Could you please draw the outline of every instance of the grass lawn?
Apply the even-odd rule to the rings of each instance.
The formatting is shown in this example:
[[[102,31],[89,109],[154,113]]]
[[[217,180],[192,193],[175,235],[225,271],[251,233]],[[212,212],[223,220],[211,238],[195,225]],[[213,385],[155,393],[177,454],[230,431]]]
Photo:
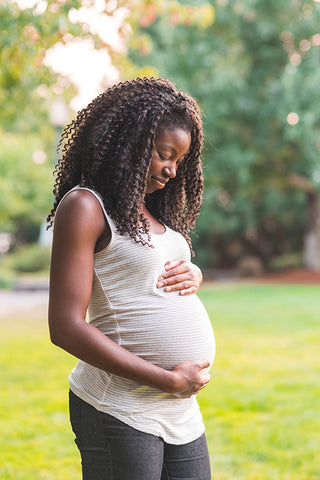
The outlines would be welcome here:
[[[319,286],[228,285],[211,287],[206,285],[201,288],[201,296],[213,321],[217,345],[216,361],[212,373],[212,381],[199,397],[205,421],[215,480],[318,480],[320,476],[319,456],[320,446],[320,303]],[[1,378],[0,401],[0,480],[80,480],[81,476],[78,455],[68,423],[67,410],[67,377],[76,360],[49,343],[45,317],[26,315],[20,317],[0,320],[0,372]]]

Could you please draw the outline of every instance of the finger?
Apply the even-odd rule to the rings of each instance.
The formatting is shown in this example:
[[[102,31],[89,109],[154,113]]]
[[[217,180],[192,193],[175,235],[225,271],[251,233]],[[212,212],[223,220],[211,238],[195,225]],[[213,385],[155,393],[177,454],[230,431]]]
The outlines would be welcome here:
[[[187,288],[192,285],[190,284],[195,284],[195,283],[192,277],[186,273],[183,273],[175,275],[167,278],[163,278],[162,280],[159,281],[161,282],[165,285],[170,285],[181,284],[185,282],[189,282],[189,285],[186,285],[186,289]]]
[[[176,283],[176,276],[181,281],[188,280],[192,280],[195,285],[200,286],[202,282],[202,274],[200,270],[195,268],[189,262],[185,262],[167,272],[162,274],[159,278],[158,281],[170,283]]]
[[[186,263],[185,260],[175,260],[173,261],[169,261],[165,263],[164,267],[166,271],[168,271],[175,267],[184,263]]]
[[[163,273],[159,278],[159,280],[164,279],[164,280],[167,279],[171,278],[175,276],[182,275],[188,275],[188,279],[192,277],[192,274],[190,270],[187,265],[188,264],[182,264],[178,266],[174,268],[173,268],[167,272]]]
[[[180,291],[186,290],[190,288],[196,287],[193,282],[189,281],[182,281],[184,282],[174,283],[175,284],[165,286],[164,290],[167,292]]]
[[[206,387],[208,383],[208,382],[204,384],[199,388],[198,392],[199,391],[200,391]]]
[[[203,280],[203,276],[201,270],[197,265],[193,264],[192,264],[195,271],[197,271],[197,275],[199,282],[199,284],[200,286]]]
[[[198,388],[198,389],[195,393],[196,396],[202,389],[204,389],[207,385],[207,383],[205,384]]]
[[[193,280],[192,278],[185,274],[181,274],[179,275],[175,275],[171,277],[167,278],[159,277],[158,281],[157,282],[157,287],[160,287],[181,284],[188,281],[194,284]],[[187,288],[192,285],[190,284],[191,285],[186,285],[186,289]]]
[[[193,285],[193,286],[186,289],[180,291],[179,294],[183,296],[184,296],[192,294],[197,293],[197,292],[199,289],[197,286]]]
[[[206,368],[210,366],[210,360],[206,359],[202,359],[204,360],[200,360],[198,363],[200,370],[204,368]],[[209,373],[208,375],[210,376]]]
[[[211,377],[210,374],[205,374],[207,375],[202,375],[203,381],[203,385],[206,386],[209,382]]]
[[[208,382],[206,382],[202,384],[197,386],[196,388],[195,386],[195,393],[193,394],[197,394],[203,389],[207,386]]]
[[[169,279],[159,278],[157,284],[155,285],[159,288],[163,287],[167,287],[166,291],[173,291],[172,287],[170,287],[170,285],[174,285],[175,286],[181,283],[182,283],[180,279],[176,277],[173,277]]]
[[[205,381],[201,384],[201,388],[204,388],[209,382],[211,378],[210,374],[207,374],[205,377]],[[204,377],[203,375],[202,378]]]

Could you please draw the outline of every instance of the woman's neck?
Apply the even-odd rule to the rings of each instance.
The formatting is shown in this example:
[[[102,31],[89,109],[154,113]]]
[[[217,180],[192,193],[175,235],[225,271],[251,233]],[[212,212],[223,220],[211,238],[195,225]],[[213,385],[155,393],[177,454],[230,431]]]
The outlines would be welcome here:
[[[157,234],[161,234],[165,232],[165,226],[161,223],[149,212],[144,204],[143,204],[141,208],[141,213],[145,216],[149,223],[149,228],[151,233]]]

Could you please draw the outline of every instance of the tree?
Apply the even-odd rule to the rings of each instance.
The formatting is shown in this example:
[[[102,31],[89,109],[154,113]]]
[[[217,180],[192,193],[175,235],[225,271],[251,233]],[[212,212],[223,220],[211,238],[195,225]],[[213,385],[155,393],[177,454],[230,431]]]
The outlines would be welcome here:
[[[75,93],[75,88],[67,77],[55,73],[47,66],[46,57],[48,50],[57,44],[64,45],[72,41],[87,39],[94,41],[97,49],[105,49],[112,54],[112,49],[95,34],[91,32],[88,23],[84,20],[74,21],[75,12],[79,13],[86,3],[87,8],[94,5],[94,1],[35,1],[33,8],[22,8],[22,2],[5,0],[0,3],[1,30],[0,35],[1,69],[0,74],[0,99],[1,105],[0,128],[0,136],[2,147],[0,154],[0,183],[2,195],[0,202],[0,231],[8,231],[15,235],[17,243],[35,241],[38,236],[40,224],[44,221],[52,203],[52,175],[54,156],[54,144],[57,140],[49,116],[50,106],[56,97],[62,95],[68,101]],[[113,11],[109,8],[108,15],[112,15]],[[121,4],[117,1],[116,9]]]
[[[62,87],[58,90],[61,80],[44,62],[47,49],[59,41],[64,41],[64,36],[67,29],[74,34],[80,33],[80,28],[67,21],[67,10],[79,4],[73,0],[68,5],[49,1],[46,10],[40,11],[39,1],[34,8],[20,9],[14,1],[3,1],[0,5],[1,28],[0,37],[1,64],[0,79],[0,99],[1,105],[0,128],[1,149],[0,156],[0,183],[2,195],[0,202],[0,230],[13,233],[17,244],[37,241],[40,226],[49,210],[52,199],[51,191],[54,150],[53,146],[54,134],[49,118],[50,103],[57,93],[62,93]],[[66,97],[73,92],[69,83],[64,83]]]
[[[1,192],[0,203],[0,231],[10,232],[15,235],[17,244],[37,241],[41,223],[45,217],[52,199],[51,189],[52,179],[52,166],[48,163],[45,152],[46,144],[34,134],[24,135],[14,135],[8,132],[0,134],[1,149],[0,154],[0,188]]]
[[[134,3],[121,0],[96,4],[94,0],[49,1],[43,2],[35,0],[32,8],[22,8],[22,2],[5,0],[0,5],[1,30],[0,35],[1,66],[0,79],[0,99],[2,108],[0,123],[0,136],[4,145],[0,156],[1,188],[5,193],[0,211],[0,230],[11,231],[20,242],[34,240],[40,225],[49,209],[51,201],[50,187],[52,176],[54,132],[49,120],[49,108],[58,94],[69,100],[75,93],[75,87],[65,75],[54,73],[47,65],[47,54],[50,48],[84,40],[94,43],[95,49],[107,52],[119,69],[130,67],[124,56],[119,55],[117,48],[109,44],[91,19],[93,12],[100,21],[112,18],[118,26],[118,36],[124,41],[127,35],[128,26],[124,20],[131,10],[132,17],[144,25],[161,10],[166,16],[171,16],[178,9],[186,22],[203,22],[208,11],[197,10],[182,6],[172,1],[163,3],[158,0],[155,10],[151,2],[141,2],[136,8]],[[34,153],[44,150],[48,158],[42,165],[35,164],[33,160]],[[101,85],[101,90],[109,85],[107,74]]]
[[[66,4],[50,1],[45,11],[41,11],[38,4],[34,8],[20,9],[14,1],[4,0],[0,5],[1,30],[0,35],[1,66],[0,81],[0,100],[2,108],[0,124],[1,129],[7,131],[28,131],[32,128],[37,129],[48,116],[48,105],[54,94],[53,87],[58,88],[58,77],[44,62],[47,49],[59,41],[63,42],[67,31],[75,35],[80,33],[79,27],[72,24],[68,20],[67,14],[70,8],[78,6],[79,2],[75,0],[70,1]]]
[[[302,250],[304,232],[308,227],[307,213],[310,209],[310,188],[307,194],[292,179],[299,175],[312,186],[312,204],[319,204],[314,199],[319,189],[319,170],[317,156],[319,145],[319,115],[315,108],[319,99],[318,83],[319,71],[319,43],[317,31],[320,17],[320,5],[312,1],[280,0],[252,1],[219,0],[215,7],[215,23],[205,29],[182,25],[172,26],[159,17],[148,25],[139,27],[138,32],[148,37],[149,49],[143,57],[137,48],[131,48],[130,57],[138,65],[157,66],[159,73],[172,79],[183,89],[187,90],[198,99],[203,110],[207,143],[204,151],[206,187],[204,207],[198,223],[199,234],[198,246],[202,248],[202,261],[208,266],[234,266],[242,254],[257,254],[267,266],[275,255]],[[313,255],[308,267],[319,268],[320,248]],[[309,222],[319,240],[320,231],[310,215]],[[290,113],[298,115],[300,120],[296,125],[292,125]]]

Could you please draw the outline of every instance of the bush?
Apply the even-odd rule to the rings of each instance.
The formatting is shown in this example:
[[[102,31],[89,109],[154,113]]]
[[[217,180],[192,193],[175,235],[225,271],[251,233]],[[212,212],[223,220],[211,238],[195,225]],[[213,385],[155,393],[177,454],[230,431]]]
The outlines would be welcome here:
[[[0,289],[11,289],[14,283],[14,281],[10,278],[5,277],[1,275],[0,276]]]
[[[18,273],[34,273],[48,271],[50,264],[50,248],[41,246],[37,244],[33,244],[19,248],[14,253],[10,253],[6,255],[5,263],[7,268],[11,269]]]
[[[303,266],[303,258],[302,253],[298,252],[300,253],[286,253],[281,255],[273,256],[268,266],[270,271],[278,271],[291,269],[296,268],[302,268]]]

